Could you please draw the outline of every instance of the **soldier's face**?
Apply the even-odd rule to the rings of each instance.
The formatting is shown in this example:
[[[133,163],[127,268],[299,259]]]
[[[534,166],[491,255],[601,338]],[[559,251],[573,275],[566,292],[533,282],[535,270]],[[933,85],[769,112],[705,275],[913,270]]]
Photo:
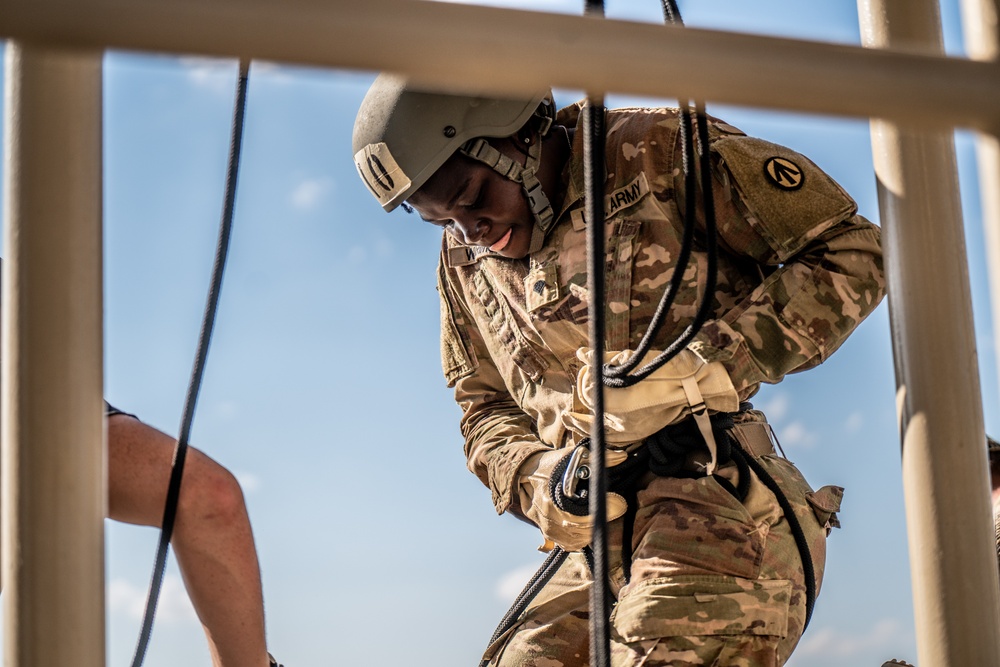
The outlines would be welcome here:
[[[522,258],[527,256],[534,225],[534,218],[521,185],[502,176],[487,165],[457,153],[449,159],[408,201],[425,221],[444,228],[464,244],[486,247],[505,257]]]

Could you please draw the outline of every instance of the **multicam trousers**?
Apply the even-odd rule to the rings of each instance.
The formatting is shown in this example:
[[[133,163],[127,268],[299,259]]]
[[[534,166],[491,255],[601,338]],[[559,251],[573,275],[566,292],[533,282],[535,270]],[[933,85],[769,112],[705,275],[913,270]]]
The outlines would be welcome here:
[[[624,583],[621,564],[621,519],[608,526],[612,593],[618,599],[612,614],[612,666],[703,666],[770,667],[784,664],[804,631],[806,597],[802,562],[791,531],[773,494],[754,475],[745,501],[741,503],[712,477],[688,478],[650,477],[639,492],[630,583]],[[495,667],[586,667],[589,663],[589,571],[582,554],[572,554],[521,617],[517,625],[488,649],[486,656]],[[842,488],[826,486],[814,493],[795,467],[784,458],[768,455],[757,459],[785,492],[806,535],[819,587],[825,560],[825,540],[839,506]],[[730,465],[719,473],[732,479],[736,468]]]

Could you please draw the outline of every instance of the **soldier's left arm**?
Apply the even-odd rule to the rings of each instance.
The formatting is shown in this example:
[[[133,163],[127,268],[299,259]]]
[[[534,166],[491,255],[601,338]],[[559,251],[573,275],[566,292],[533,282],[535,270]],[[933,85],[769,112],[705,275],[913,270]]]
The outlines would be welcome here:
[[[737,306],[704,326],[690,346],[708,361],[721,361],[728,370],[738,392],[745,398],[762,382],[777,383],[788,373],[809,369],[827,359],[882,299],[885,289],[879,228],[857,214],[856,203],[840,186],[809,159],[785,147],[743,135],[723,134],[712,143],[716,179],[715,202],[720,242],[726,250],[753,259],[761,268],[762,282]]]

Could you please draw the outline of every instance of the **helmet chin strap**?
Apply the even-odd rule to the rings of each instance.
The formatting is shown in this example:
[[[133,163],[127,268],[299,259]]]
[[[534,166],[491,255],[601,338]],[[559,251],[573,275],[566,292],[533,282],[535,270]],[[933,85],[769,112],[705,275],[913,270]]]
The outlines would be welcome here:
[[[542,140],[543,134],[539,134],[539,141],[534,141],[529,147],[525,166],[520,165],[517,161],[502,153],[482,138],[472,140],[463,145],[460,151],[467,156],[484,163],[508,179],[521,184],[535,220],[529,250],[529,254],[541,249],[547,234],[554,222],[554,211],[536,175],[540,162]]]

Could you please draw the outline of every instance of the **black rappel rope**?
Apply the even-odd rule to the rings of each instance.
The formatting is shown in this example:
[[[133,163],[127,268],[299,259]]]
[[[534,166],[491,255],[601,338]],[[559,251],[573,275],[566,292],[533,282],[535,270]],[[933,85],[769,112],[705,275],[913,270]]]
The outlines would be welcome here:
[[[717,236],[707,121],[703,105],[696,102],[693,116],[690,107],[690,101],[681,99],[679,103],[680,119],[678,130],[682,151],[682,169],[685,179],[685,195],[684,230],[681,248],[667,289],[662,296],[652,319],[632,356],[622,364],[605,366],[605,386],[617,388],[633,386],[678,355],[691,341],[708,319],[717,281]],[[693,246],[698,199],[696,174],[694,166],[696,157],[695,145],[691,135],[692,127],[698,137],[698,176],[700,176],[705,227],[706,263],[705,288],[695,316],[690,324],[654,359],[637,371],[634,370],[642,361],[660,330],[680,288],[688,266]],[[676,0],[661,0],[665,22],[672,25],[684,26]]]
[[[528,582],[515,600],[511,607],[502,619],[488,642],[488,646],[491,646],[511,628],[540,590],[551,578],[566,559],[568,553],[560,547],[556,546],[549,553],[541,566]],[[481,667],[485,667],[489,662],[488,658],[481,662]]]
[[[805,615],[802,632],[809,626],[816,601],[816,575],[807,540],[792,506],[787,497],[774,479],[764,468],[757,459],[737,445],[733,449],[734,457],[744,465],[750,468],[758,478],[774,495],[788,523],[799,553],[803,571],[805,589]]]
[[[624,387],[636,384],[677,355],[697,333],[708,317],[714,297],[716,281],[717,246],[707,121],[699,104],[696,123],[701,158],[699,162],[705,223],[708,267],[703,295],[694,320],[657,358],[633,374],[629,374],[641,361],[661,328],[682,281],[690,257],[696,221],[696,184],[693,167],[694,147],[690,131],[690,111],[683,99],[679,131],[683,148],[686,204],[685,228],[681,255],[655,314],[632,358],[623,366],[616,367],[604,364],[605,310],[604,275],[606,258],[604,244],[605,116],[603,98],[590,95],[584,110],[584,128],[586,215],[588,222],[589,338],[595,361],[592,372],[595,389],[592,399],[594,416],[590,436],[590,458],[589,503],[591,516],[593,561],[590,612],[590,667],[610,667],[610,625],[611,595],[607,556],[608,546],[606,496],[608,484],[604,453],[604,387]],[[664,0],[664,12],[668,22],[680,23],[680,14],[673,0]],[[587,0],[586,14],[604,16],[603,0]]]
[[[583,111],[584,147],[585,216],[588,223],[587,244],[589,305],[589,338],[595,361],[592,371],[595,388],[592,399],[594,418],[590,429],[589,458],[590,473],[588,501],[592,528],[592,584],[590,592],[590,667],[610,667],[610,628],[611,596],[609,572],[606,495],[608,486],[604,452],[604,382],[605,294],[605,241],[604,237],[605,147],[605,111],[603,95],[589,94]],[[588,1],[588,14],[599,12],[603,16],[603,1]]]
[[[215,255],[208,297],[199,337],[195,361],[186,396],[180,430],[174,453],[157,551],[140,633],[131,666],[139,667],[143,662],[151,635],[154,617],[163,578],[170,541],[175,520],[184,466],[197,397],[200,389],[218,305],[233,220],[236,189],[243,133],[249,65],[249,60],[240,62],[226,177],[224,206]]]

